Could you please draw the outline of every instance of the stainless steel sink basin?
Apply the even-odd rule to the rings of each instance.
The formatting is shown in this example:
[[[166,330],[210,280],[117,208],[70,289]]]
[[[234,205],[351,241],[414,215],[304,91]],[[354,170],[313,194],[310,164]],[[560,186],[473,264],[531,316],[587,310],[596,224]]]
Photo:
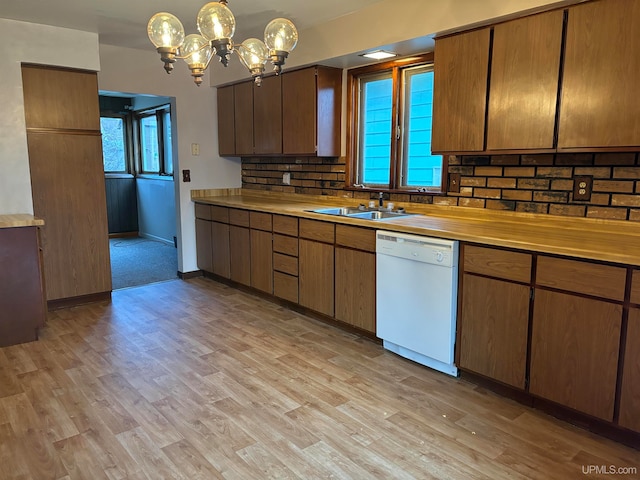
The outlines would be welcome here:
[[[309,211],[316,213],[339,216],[346,216],[351,218],[355,218],[371,220],[380,220],[396,218],[406,216],[411,214],[405,212],[401,212],[378,210],[371,210],[355,207],[336,207],[332,208],[327,208],[312,210]]]

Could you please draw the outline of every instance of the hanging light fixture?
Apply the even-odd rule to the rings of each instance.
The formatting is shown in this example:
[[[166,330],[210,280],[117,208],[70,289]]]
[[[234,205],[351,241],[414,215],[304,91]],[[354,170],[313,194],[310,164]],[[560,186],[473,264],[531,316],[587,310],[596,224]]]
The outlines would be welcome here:
[[[235,46],[232,40],[236,27],[234,15],[228,7],[226,0],[207,3],[201,8],[196,19],[197,27],[200,34],[192,34],[185,36],[183,25],[178,18],[168,12],[159,12],[152,16],[147,26],[148,36],[160,55],[167,73],[171,73],[176,59],[184,59],[188,66],[196,84],[200,86],[204,73],[214,55],[218,56],[221,63],[226,67],[233,52],[237,52],[241,61],[250,72],[258,86],[260,85],[267,61],[272,61],[276,75],[280,73],[288,55],[296,46],[298,39],[298,33],[295,26],[290,20],[283,18],[275,18],[265,28],[264,41],[254,38],[250,38]]]

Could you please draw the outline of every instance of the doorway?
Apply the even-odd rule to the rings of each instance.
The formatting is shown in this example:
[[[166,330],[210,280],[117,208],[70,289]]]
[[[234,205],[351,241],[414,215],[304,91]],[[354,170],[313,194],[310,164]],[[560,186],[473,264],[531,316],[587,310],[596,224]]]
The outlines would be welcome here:
[[[174,279],[178,276],[176,228],[176,191],[173,174],[173,136],[172,107],[175,103],[174,98],[137,94],[126,94],[100,91],[101,123],[111,261],[112,286],[114,290]]]

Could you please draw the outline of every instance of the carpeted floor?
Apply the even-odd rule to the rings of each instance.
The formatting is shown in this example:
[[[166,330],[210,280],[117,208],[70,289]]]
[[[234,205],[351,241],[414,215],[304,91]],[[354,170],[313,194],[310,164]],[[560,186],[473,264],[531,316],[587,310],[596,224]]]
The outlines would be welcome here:
[[[173,246],[157,241],[139,237],[129,237],[127,238],[116,238],[110,239],[111,266],[112,272],[112,286],[113,290],[173,279],[177,278],[177,249]]]

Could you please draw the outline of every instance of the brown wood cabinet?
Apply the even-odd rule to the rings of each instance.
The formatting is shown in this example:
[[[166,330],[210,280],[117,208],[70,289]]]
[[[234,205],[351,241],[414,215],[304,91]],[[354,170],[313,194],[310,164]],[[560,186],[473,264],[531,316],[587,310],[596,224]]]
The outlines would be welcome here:
[[[235,141],[235,131],[234,92],[234,86],[230,85],[225,87],[218,87],[217,92],[218,130],[218,144],[220,156],[233,156],[236,154]]]
[[[484,142],[488,71],[489,66],[490,28],[481,29],[436,39],[435,43],[432,148],[433,153],[458,152],[474,152],[483,151],[485,147]]]
[[[46,317],[45,303],[38,237],[38,227],[0,228],[0,267],[4,280],[0,287],[0,347],[37,340],[38,336],[38,329],[44,325]]]
[[[621,388],[619,414],[619,425],[640,433],[640,309],[636,308],[630,308],[629,312],[626,339],[626,344]]]
[[[558,135],[558,149],[613,147],[640,147],[640,98],[637,94],[637,83],[640,76],[640,37],[637,26],[640,21],[640,2],[633,0],[605,0],[588,2],[569,8]]]
[[[91,72],[23,65],[22,70],[24,100],[34,213],[45,221],[42,231],[43,259],[47,300],[71,302],[77,297],[109,298],[111,290],[111,275],[105,188],[99,114],[97,76]]]
[[[298,218],[281,215],[273,215],[273,249],[274,287],[274,295],[298,304]]]
[[[253,99],[254,105],[253,120],[254,142],[254,154],[258,155],[267,154],[279,154],[283,152],[282,147],[283,124],[282,123],[282,84],[280,75],[264,77],[260,88],[254,84],[253,89]]]
[[[494,27],[487,125],[487,150],[522,149],[553,149],[561,52],[563,21],[563,10],[552,11],[498,24]]]
[[[462,369],[471,371],[523,390],[526,386],[526,367],[530,293],[531,265],[532,259],[530,254],[488,248],[469,245],[463,245],[463,259],[462,298],[458,321],[459,339],[458,366]]]
[[[372,333],[376,333],[376,268],[375,245],[375,230],[337,224],[336,229],[335,270],[335,318],[348,324]]]
[[[605,301],[569,294],[537,289],[534,304],[531,347],[530,388],[531,393],[607,421],[613,420],[622,312],[622,306]]]
[[[213,272],[213,259],[212,255],[213,251],[211,221],[199,218],[196,218],[195,224],[196,230],[196,241],[197,265],[199,269],[208,272]]]
[[[299,226],[300,231],[299,248],[299,301],[301,305],[329,316],[334,316],[334,253],[335,227],[333,223],[304,219],[300,219]]]
[[[211,222],[212,254],[212,261],[213,273],[225,278],[230,278],[230,231],[228,223],[215,222]]]
[[[253,94],[253,81],[246,81],[233,85],[234,105],[234,113],[233,117],[234,121],[235,139],[235,155],[241,156],[248,155],[252,155],[254,151]],[[225,121],[224,112],[218,111],[218,121]]]
[[[229,230],[230,244],[230,279],[247,286],[251,286],[251,243],[249,225],[249,211],[237,209],[230,209],[229,214],[230,232]]]
[[[328,67],[317,66],[288,72],[282,73],[282,116],[283,128],[282,132],[283,148],[283,153],[295,155],[340,156],[340,147],[342,86],[342,70]]]
[[[196,226],[196,248],[198,268],[206,272],[213,273],[225,278],[230,278],[230,245],[229,208],[202,204],[195,204]]]
[[[273,248],[272,225],[272,215],[266,213],[250,211],[250,218],[251,259],[251,286],[257,289],[265,292],[271,294],[273,293]]]

